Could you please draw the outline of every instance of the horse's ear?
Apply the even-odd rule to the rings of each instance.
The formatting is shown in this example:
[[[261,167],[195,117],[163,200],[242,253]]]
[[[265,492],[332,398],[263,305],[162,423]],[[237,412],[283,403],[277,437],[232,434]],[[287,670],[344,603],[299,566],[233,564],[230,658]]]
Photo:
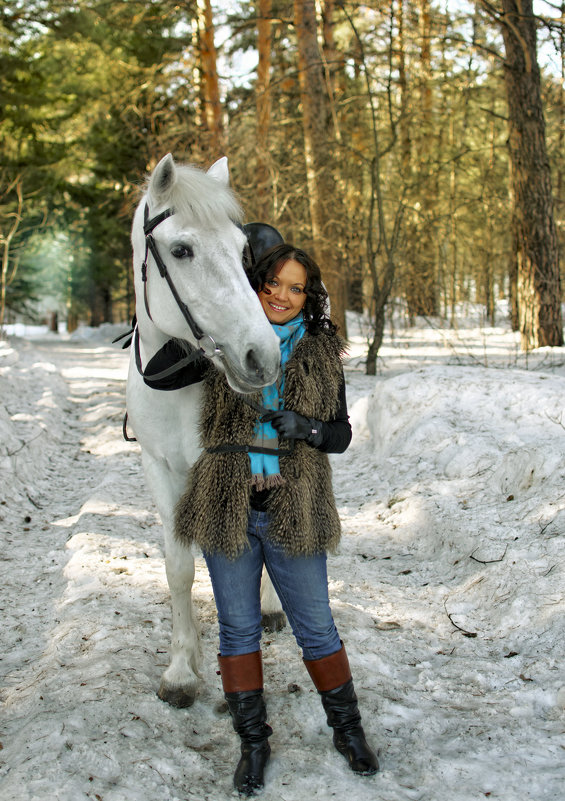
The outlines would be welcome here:
[[[150,192],[157,198],[161,197],[168,194],[174,185],[176,178],[176,173],[175,164],[172,155],[169,153],[160,160],[151,176],[149,187]]]
[[[229,178],[228,161],[227,157],[221,157],[208,169],[207,174],[224,185],[229,187]]]

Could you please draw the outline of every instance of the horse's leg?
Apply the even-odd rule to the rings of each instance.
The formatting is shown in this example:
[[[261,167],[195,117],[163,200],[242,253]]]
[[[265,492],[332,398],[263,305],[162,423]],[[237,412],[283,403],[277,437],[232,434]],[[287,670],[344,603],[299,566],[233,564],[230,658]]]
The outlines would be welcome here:
[[[152,489],[164,528],[166,574],[171,596],[172,622],[171,662],[168,668],[164,671],[158,693],[161,699],[176,707],[188,707],[194,702],[200,675],[199,668],[201,656],[198,631],[191,598],[191,590],[195,574],[194,557],[191,549],[179,543],[174,534],[174,508],[179,497],[184,488],[184,479],[175,476],[162,464],[144,455],[144,467],[148,483]]]
[[[261,606],[262,618],[261,623],[266,632],[272,632],[279,631],[286,626],[286,617],[282,609],[281,603],[265,568],[264,567],[261,582]]]
[[[166,574],[171,595],[172,619],[171,662],[163,674],[158,692],[161,699],[176,707],[188,707],[194,702],[200,675],[199,669],[201,656],[198,630],[191,597],[191,590],[195,574],[194,557],[191,550],[175,539],[172,522],[164,527],[165,533]]]

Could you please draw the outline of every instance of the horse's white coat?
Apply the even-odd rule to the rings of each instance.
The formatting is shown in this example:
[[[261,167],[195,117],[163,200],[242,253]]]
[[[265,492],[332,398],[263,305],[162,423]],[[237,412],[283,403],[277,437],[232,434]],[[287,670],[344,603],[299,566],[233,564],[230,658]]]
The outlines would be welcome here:
[[[222,348],[225,359],[213,358],[218,367],[225,370],[230,385],[237,391],[251,392],[276,380],[280,361],[279,343],[241,266],[245,236],[232,221],[242,214],[229,186],[227,159],[220,159],[205,173],[192,167],[178,167],[170,155],[162,159],[151,176],[147,192],[137,209],[132,228],[133,262],[136,297],[136,310],[141,356],[143,366],[171,337],[196,342],[168,287],[150,256],[148,262],[147,296],[151,317],[146,313],[141,268],[145,256],[144,209],[147,202],[151,218],[168,208],[173,207],[176,213],[154,228],[153,236],[181,297],[202,330]],[[175,391],[158,391],[147,387],[137,369],[132,348],[127,388],[127,406],[130,425],[141,447],[144,472],[162,520],[165,539],[166,572],[171,594],[173,627],[170,665],[163,674],[159,696],[176,705],[188,705],[194,700],[199,676],[199,643],[190,592],[194,576],[194,559],[191,551],[175,540],[173,526],[174,508],[185,487],[188,471],[199,455],[197,428],[202,385],[197,384]],[[179,246],[192,249],[193,257],[178,258]],[[269,597],[270,611],[281,609],[273,592]]]

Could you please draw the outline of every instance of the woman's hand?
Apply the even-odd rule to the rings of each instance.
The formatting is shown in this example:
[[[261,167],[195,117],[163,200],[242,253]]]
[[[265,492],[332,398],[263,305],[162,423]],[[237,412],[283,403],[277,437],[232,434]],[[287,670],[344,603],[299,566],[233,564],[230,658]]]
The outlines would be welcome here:
[[[262,417],[262,422],[271,422],[273,426],[281,437],[287,439],[300,439],[308,441],[309,444],[316,445],[317,440],[321,438],[321,424],[312,418],[307,418],[291,410],[280,410],[271,412]]]

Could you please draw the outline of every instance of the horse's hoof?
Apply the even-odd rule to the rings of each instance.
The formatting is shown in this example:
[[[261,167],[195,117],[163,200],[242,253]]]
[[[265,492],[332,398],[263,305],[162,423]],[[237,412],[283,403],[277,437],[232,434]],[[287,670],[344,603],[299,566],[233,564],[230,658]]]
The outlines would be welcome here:
[[[159,698],[172,706],[176,708],[186,708],[192,706],[195,700],[196,694],[194,690],[192,692],[182,688],[172,688],[161,686],[157,694]]]
[[[282,612],[275,612],[271,613],[266,613],[262,615],[261,623],[264,630],[269,633],[280,631],[286,626],[286,615]]]

